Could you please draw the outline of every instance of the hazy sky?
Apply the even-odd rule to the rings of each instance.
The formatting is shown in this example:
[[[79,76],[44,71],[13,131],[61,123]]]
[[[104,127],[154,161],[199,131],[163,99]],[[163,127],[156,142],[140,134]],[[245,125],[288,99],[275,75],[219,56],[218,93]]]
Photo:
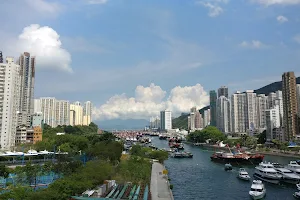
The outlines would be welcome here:
[[[191,106],[201,107],[208,104],[208,91],[224,85],[229,87],[230,92],[237,90],[256,89],[269,83],[280,80],[283,71],[294,71],[300,76],[300,0],[105,0],[0,0],[0,10],[2,17],[0,32],[0,48],[5,56],[18,56],[22,51],[27,51],[36,56],[36,74],[35,97],[49,96],[72,101],[84,101],[91,100],[95,106],[94,112],[96,119],[137,118],[146,118],[158,115],[159,110],[167,108],[177,113],[188,111]]]

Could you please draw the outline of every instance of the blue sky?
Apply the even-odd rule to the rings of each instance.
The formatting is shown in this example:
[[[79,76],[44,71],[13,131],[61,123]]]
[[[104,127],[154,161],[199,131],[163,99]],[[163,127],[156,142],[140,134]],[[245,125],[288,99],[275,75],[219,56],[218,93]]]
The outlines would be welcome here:
[[[299,77],[300,73],[300,0],[150,0],[73,0],[57,1],[37,0],[11,1],[0,0],[0,11],[7,17],[0,32],[0,41],[3,45],[1,49],[5,56],[10,55],[16,56],[24,50],[30,50],[37,58],[37,69],[35,91],[35,97],[52,96],[62,99],[85,101],[92,100],[95,106],[95,118],[100,119],[129,118],[149,118],[161,109],[168,108],[176,112],[188,111],[191,105],[202,106],[208,103],[207,92],[226,84],[232,92],[236,90],[255,89],[280,79],[283,71],[294,71]],[[143,90],[138,93],[136,87],[141,85]],[[14,10],[20,15],[12,15],[10,10]],[[160,101],[156,101],[154,97],[159,97]],[[31,26],[36,23],[40,26]]]

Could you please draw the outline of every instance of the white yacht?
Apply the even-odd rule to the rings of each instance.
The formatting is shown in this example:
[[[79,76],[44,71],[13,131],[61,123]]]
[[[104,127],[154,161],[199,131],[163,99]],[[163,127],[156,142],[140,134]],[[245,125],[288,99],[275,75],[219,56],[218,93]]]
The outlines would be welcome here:
[[[289,161],[291,162],[287,165],[287,169],[288,169],[294,172],[295,173],[300,175],[300,165],[295,161]]]
[[[258,199],[262,199],[266,194],[266,189],[264,185],[261,180],[253,180],[251,187],[251,191],[250,189],[249,194],[252,198],[253,199],[257,200]]]
[[[244,168],[240,168],[239,171],[238,178],[242,179],[243,180],[249,181],[250,179],[250,177],[248,173]]]
[[[290,170],[277,163],[272,163],[272,166],[273,164],[275,170],[281,175],[282,175],[282,180],[287,183],[296,184],[300,182],[300,177],[299,175],[294,173]]]
[[[282,177],[274,168],[274,167],[270,162],[268,163],[261,162],[259,165],[260,166],[255,167],[255,171],[254,176],[264,181],[272,183],[277,184],[279,183]]]

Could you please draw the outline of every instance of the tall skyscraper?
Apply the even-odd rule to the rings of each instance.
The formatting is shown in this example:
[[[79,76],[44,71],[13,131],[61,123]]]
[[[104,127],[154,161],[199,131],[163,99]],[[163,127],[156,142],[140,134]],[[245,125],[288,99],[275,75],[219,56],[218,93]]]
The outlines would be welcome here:
[[[53,97],[42,97],[44,98],[40,98],[41,104],[40,102],[41,107],[41,111],[43,115],[43,119],[44,123],[52,127],[56,127],[57,126],[56,121],[56,99]]]
[[[236,92],[236,93],[232,95],[231,101],[232,109],[231,113],[232,117],[232,131],[236,133],[243,133],[247,131],[253,132],[257,127],[257,109],[256,102],[257,104],[256,96],[256,92],[255,94],[253,90],[248,90],[244,93]]]
[[[202,128],[202,117],[199,111],[197,110],[195,113],[195,129],[199,129]]]
[[[215,90],[211,90],[210,93],[210,125],[212,126],[216,126],[216,107],[217,95]]]
[[[277,97],[276,93],[272,92],[270,93],[269,94],[267,98],[267,102],[268,106],[267,107],[268,109],[272,109],[274,107],[275,103],[275,101]]]
[[[171,111],[165,110],[166,111],[162,111],[160,112],[161,128],[163,130],[168,130],[172,129],[172,115]]]
[[[280,91],[276,91],[276,93],[275,106],[278,106],[279,108],[280,122],[282,127],[283,121],[283,102],[282,95],[282,91],[278,90]]]
[[[211,117],[211,110],[209,109],[205,110],[204,109],[203,118],[203,127],[205,127],[209,125],[210,125]]]
[[[262,129],[266,128],[266,114],[265,112],[267,108],[267,96],[266,98],[265,94],[259,94],[256,99],[257,99],[256,105],[257,107],[257,126],[258,128],[262,128]]]
[[[82,107],[80,102],[77,101],[72,104],[70,104],[70,125],[74,126],[75,125],[83,125],[83,107]]]
[[[1,133],[0,138],[0,148],[8,150],[15,146],[15,142],[17,122],[17,114],[19,101],[20,95],[19,97],[20,83],[20,66],[14,63],[14,58],[10,57],[6,57],[6,63],[0,63],[0,119],[1,117],[0,124]]]
[[[297,96],[298,110],[298,117],[300,117],[300,84],[297,84]]]
[[[3,58],[2,51],[0,51],[0,63],[3,63]]]
[[[231,126],[231,122],[230,121],[231,117],[230,110],[230,103],[229,99],[222,95],[217,100],[217,105],[216,109],[217,115],[217,128],[224,133],[228,133],[232,130],[230,130]]]
[[[41,109],[41,100],[39,99],[34,99],[34,113],[38,113],[42,112]]]
[[[287,141],[290,141],[294,139],[297,133],[297,114],[298,110],[296,88],[296,78],[294,74],[294,72],[285,72],[282,76],[282,86],[283,106],[283,120],[284,136]]]
[[[221,86],[218,90],[218,98],[222,96],[225,96],[228,100],[228,87],[224,86]]]
[[[55,111],[56,117],[56,125],[69,125],[70,123],[70,105],[69,101],[63,100],[56,100]]]
[[[273,130],[280,127],[280,121],[279,106],[277,105],[278,106],[274,106],[274,108],[266,110],[266,127],[267,125],[266,133],[266,137],[268,142],[270,142],[274,139],[277,139],[275,135],[274,133],[273,135]]]
[[[88,101],[84,103],[83,112],[83,125],[89,125],[91,123],[92,119],[92,103],[89,101]]]
[[[190,128],[191,130],[195,130],[195,116],[197,111],[196,107],[192,107],[194,108],[191,108],[190,113]]]
[[[19,58],[20,72],[21,75],[20,96],[19,108],[18,125],[25,125],[30,126],[31,124],[31,117],[34,112],[34,90],[35,68],[35,57],[31,57],[29,53],[28,52],[24,52]]]

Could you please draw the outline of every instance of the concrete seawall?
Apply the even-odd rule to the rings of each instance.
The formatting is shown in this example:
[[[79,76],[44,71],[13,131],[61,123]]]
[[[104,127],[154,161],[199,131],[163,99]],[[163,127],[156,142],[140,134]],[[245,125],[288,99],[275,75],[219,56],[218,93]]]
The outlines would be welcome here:
[[[150,191],[151,191],[152,200],[174,200],[172,192],[170,188],[170,184],[168,180],[168,176],[163,174],[163,170],[166,168],[163,165],[157,162],[153,162],[152,166],[151,181]]]

